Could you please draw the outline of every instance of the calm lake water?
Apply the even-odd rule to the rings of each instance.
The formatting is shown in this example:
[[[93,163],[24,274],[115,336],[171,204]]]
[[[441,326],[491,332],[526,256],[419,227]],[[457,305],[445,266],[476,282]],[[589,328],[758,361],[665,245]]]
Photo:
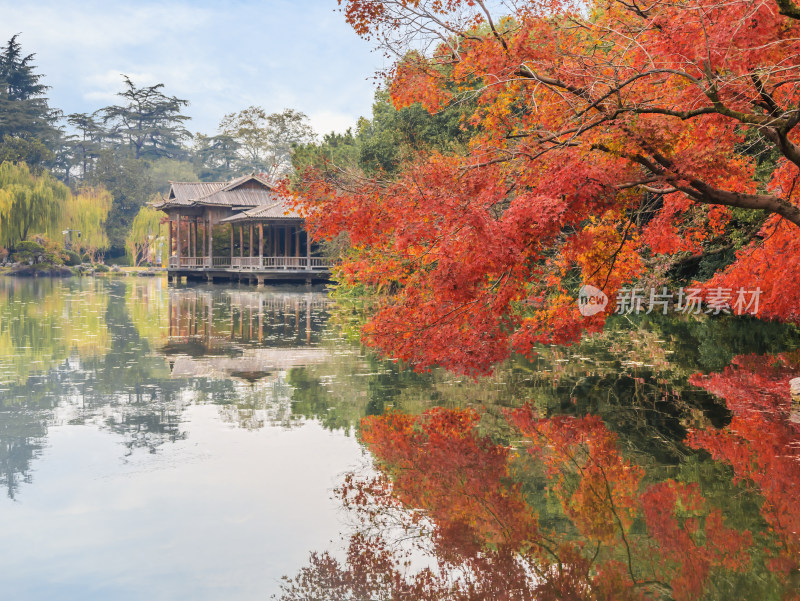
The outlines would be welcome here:
[[[611,321],[606,333],[570,347],[543,347],[535,361],[512,360],[478,382],[437,371],[419,375],[370,355],[355,341],[356,308],[336,306],[322,290],[204,286],[172,288],[162,279],[5,279],[0,282],[0,589],[5,599],[244,599],[381,598],[526,599],[555,573],[547,558],[514,538],[535,515],[539,536],[558,541],[558,548],[595,549],[573,565],[584,567],[580,598],[614,598],[601,581],[619,564],[634,585],[624,589],[649,598],[717,598],[788,599],[799,583],[800,515],[793,498],[800,480],[800,419],[788,396],[788,381],[797,374],[800,333],[793,327],[730,319],[620,319]],[[473,433],[424,438],[387,430],[363,439],[358,436],[360,419],[385,413],[417,419],[433,407],[479,416]],[[588,424],[581,434],[551,431],[547,449],[565,449],[571,468],[552,481],[553,456],[527,452],[537,445],[509,425],[511,412],[526,405],[548,424]],[[609,506],[615,515],[628,511],[618,533],[587,526],[586,511],[602,517]],[[609,505],[585,485],[594,467],[601,470]],[[364,505],[343,503],[342,484],[372,499],[365,519]],[[499,451],[510,449],[509,466],[476,475]],[[370,483],[383,472],[398,479],[394,491],[377,493]],[[428,566],[449,586],[413,580]],[[604,456],[593,455],[592,438],[610,433]],[[420,545],[406,544],[410,515]],[[469,573],[473,597],[457,592]],[[618,468],[641,479],[607,475]],[[673,508],[667,516],[653,513],[658,506]],[[398,523],[381,521],[392,512]]]

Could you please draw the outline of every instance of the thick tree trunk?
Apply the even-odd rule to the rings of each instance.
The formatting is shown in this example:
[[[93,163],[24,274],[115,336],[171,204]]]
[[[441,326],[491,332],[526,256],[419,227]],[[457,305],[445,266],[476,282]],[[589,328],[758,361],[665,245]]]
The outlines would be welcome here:
[[[777,214],[800,228],[800,207],[793,204],[777,196],[760,194],[748,194],[726,191],[713,188],[703,182],[695,180],[690,182],[691,189],[681,189],[697,201],[708,204],[713,204],[764,211]]]

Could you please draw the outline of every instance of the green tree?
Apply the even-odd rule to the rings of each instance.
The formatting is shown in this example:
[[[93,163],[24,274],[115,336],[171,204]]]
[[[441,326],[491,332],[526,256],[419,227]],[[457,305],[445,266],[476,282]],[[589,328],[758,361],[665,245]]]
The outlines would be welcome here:
[[[160,83],[152,86],[137,87],[128,76],[123,76],[125,89],[117,95],[125,100],[124,104],[106,107],[101,111],[104,124],[108,129],[109,137],[131,153],[134,158],[185,158],[186,151],[182,144],[192,136],[183,125],[189,118],[180,111],[188,105],[188,101],[172,96],[165,95],[162,91],[165,85]]]
[[[67,116],[67,123],[73,128],[76,133],[66,138],[65,143],[71,147],[74,158],[74,164],[80,167],[80,175],[82,179],[86,179],[87,173],[91,168],[99,155],[106,133],[96,113],[89,114],[85,113],[74,113]]]
[[[308,122],[308,118],[303,112],[285,108],[282,112],[269,114],[261,107],[252,106],[238,112],[225,115],[220,124],[219,129],[220,133],[233,139],[238,145],[239,171],[255,171],[278,177],[287,173],[292,169],[291,153],[295,146],[313,142],[315,135]]]
[[[241,145],[232,135],[220,134],[213,136],[208,136],[201,134],[197,134],[194,139],[193,156],[199,178],[204,181],[220,181],[229,179],[237,174],[237,170]]]
[[[373,106],[371,119],[363,118],[359,119],[355,133],[349,130],[343,134],[332,133],[324,136],[321,143],[307,143],[296,147],[292,158],[295,169],[300,172],[306,168],[312,166],[332,174],[341,169],[356,168],[370,174],[381,172],[388,174],[396,173],[403,160],[412,153],[428,150],[454,150],[464,146],[469,138],[469,130],[464,123],[464,117],[472,111],[472,105],[468,103],[450,107],[437,114],[431,114],[418,104],[397,110],[389,101],[388,92],[378,90]]]
[[[159,193],[164,194],[168,192],[172,181],[195,182],[199,180],[194,164],[188,161],[165,158],[158,158],[160,159],[146,161],[146,167],[148,176],[155,191]]]
[[[63,209],[70,196],[70,190],[46,171],[37,176],[23,163],[16,164],[9,162],[0,163],[0,246],[11,247],[27,239],[29,234],[40,233],[52,237],[59,226]]]
[[[301,145],[295,148],[292,159],[296,173],[301,173],[307,168],[312,166],[329,173],[333,174],[338,170],[358,167],[360,163],[360,157],[362,144],[360,139],[355,136],[350,127],[343,133],[332,132],[323,135],[321,142]]]
[[[47,99],[44,95],[48,87],[39,82],[44,75],[35,72],[34,54],[24,55],[18,40],[18,35],[14,35],[5,46],[0,47],[0,158],[7,160],[24,161],[36,167],[53,160],[53,151],[59,144],[61,132],[55,125],[61,113],[50,108]]]
[[[108,247],[108,239],[105,227],[105,223],[112,205],[112,198],[110,193],[102,187],[83,187],[75,194],[71,194],[65,202],[62,217],[61,228],[80,232],[80,236],[72,235],[71,240],[72,249],[82,254],[88,253],[96,257],[98,252]]]
[[[164,217],[162,212],[145,205],[139,211],[133,221],[131,229],[126,239],[126,248],[135,267],[144,262],[158,260],[159,250],[162,257],[165,256],[167,235],[166,226],[162,221]]]
[[[125,251],[125,240],[134,218],[141,208],[156,191],[148,171],[148,167],[145,161],[127,157],[120,157],[110,150],[101,152],[88,183],[106,188],[111,194],[113,199],[106,223],[106,228],[111,256],[121,256]]]

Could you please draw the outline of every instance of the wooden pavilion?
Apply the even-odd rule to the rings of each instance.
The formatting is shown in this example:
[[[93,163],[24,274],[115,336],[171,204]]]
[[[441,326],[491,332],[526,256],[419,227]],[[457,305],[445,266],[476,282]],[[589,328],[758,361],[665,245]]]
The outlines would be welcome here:
[[[329,263],[323,258],[315,256],[302,217],[275,192],[270,182],[254,173],[228,182],[171,182],[170,192],[164,200],[153,205],[165,213],[169,222],[169,259],[168,272],[170,280],[184,278],[224,279],[256,282],[260,285],[266,280],[287,280],[302,281],[325,280],[330,276]]]

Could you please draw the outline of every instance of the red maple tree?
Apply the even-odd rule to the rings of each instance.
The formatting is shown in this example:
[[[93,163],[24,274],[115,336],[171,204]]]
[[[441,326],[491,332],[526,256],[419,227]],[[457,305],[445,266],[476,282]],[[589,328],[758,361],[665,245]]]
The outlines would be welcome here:
[[[583,283],[597,286],[611,298],[650,267],[702,252],[707,240],[724,238],[733,220],[750,210],[771,215],[761,230],[753,229],[735,264],[712,280],[714,287],[762,289],[761,314],[778,319],[795,319],[798,310],[787,300],[800,294],[799,194],[800,9],[790,0],[696,0],[692,2],[605,0],[584,3],[555,0],[514,2],[512,14],[496,16],[479,0],[339,0],[348,21],[363,36],[372,38],[401,57],[388,75],[391,96],[396,108],[419,102],[431,111],[469,101],[475,109],[463,123],[472,133],[468,150],[461,154],[422,153],[410,159],[396,179],[375,178],[345,183],[307,174],[303,187],[311,226],[320,238],[347,233],[352,247],[340,270],[343,281],[366,284],[384,292],[383,304],[366,329],[367,339],[384,351],[421,367],[435,364],[470,373],[482,372],[512,350],[528,353],[537,342],[567,342],[602,327],[606,313],[582,318],[576,303],[576,288]]]

